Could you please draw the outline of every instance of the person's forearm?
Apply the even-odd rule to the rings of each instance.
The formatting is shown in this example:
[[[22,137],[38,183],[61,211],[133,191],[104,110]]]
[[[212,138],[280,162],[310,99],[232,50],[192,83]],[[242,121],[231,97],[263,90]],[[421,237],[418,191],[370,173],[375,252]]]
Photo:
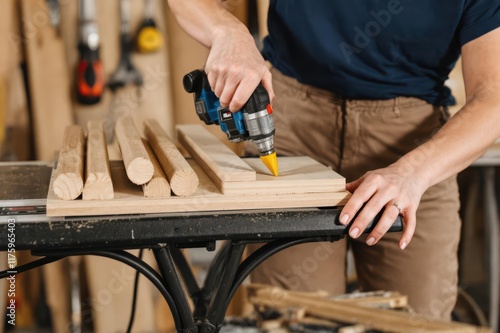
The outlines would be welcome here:
[[[213,0],[168,0],[168,3],[176,19],[183,30],[196,40],[207,47],[211,47],[215,40],[232,29],[248,34],[248,29],[235,17],[222,6],[223,1]]]
[[[404,172],[408,172],[426,183],[424,187],[429,187],[461,171],[467,167],[483,154],[486,149],[500,136],[500,98],[491,93],[486,96],[473,98],[431,138],[419,147],[402,157],[396,164],[400,166]]]

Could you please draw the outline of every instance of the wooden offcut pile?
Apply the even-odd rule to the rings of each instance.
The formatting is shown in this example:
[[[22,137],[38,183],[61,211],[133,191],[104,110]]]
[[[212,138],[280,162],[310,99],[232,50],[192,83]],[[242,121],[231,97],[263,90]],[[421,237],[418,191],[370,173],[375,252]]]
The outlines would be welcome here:
[[[361,293],[355,293],[332,297],[325,293],[314,293],[286,290],[276,287],[255,284],[247,287],[249,301],[258,311],[260,319],[256,323],[259,330],[275,333],[288,332],[304,333],[337,332],[349,333],[368,332],[461,332],[465,333],[492,332],[488,328],[480,327],[462,323],[443,321],[414,313],[408,305],[407,297],[398,293],[381,291]]]

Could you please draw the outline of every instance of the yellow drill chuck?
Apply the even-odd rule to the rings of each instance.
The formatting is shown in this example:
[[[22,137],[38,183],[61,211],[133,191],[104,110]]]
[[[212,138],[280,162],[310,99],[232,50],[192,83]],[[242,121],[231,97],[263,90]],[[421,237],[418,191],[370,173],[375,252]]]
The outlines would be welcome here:
[[[272,153],[267,155],[262,156],[261,154],[260,158],[261,160],[266,166],[274,176],[278,176],[279,172],[277,156],[276,155],[276,151]]]

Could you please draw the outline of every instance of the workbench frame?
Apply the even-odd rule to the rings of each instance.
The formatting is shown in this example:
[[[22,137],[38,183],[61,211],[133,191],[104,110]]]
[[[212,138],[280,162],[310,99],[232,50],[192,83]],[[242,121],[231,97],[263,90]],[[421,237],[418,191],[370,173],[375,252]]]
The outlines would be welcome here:
[[[24,216],[22,211],[17,211],[17,215],[0,215],[4,219],[11,218],[16,219],[16,250],[31,250],[33,254],[43,258],[17,268],[17,274],[70,256],[93,255],[105,257],[120,261],[140,272],[152,282],[166,300],[172,313],[177,331],[184,333],[217,333],[220,329],[229,303],[238,288],[254,268],[271,256],[284,249],[302,243],[339,240],[347,234],[348,228],[337,221],[341,209],[333,207],[320,209],[295,209],[279,210],[169,214],[94,217],[48,218],[43,213]],[[209,269],[203,287],[198,285],[181,248],[203,247],[210,251],[215,250],[216,241],[226,241],[215,257]],[[139,258],[124,250],[146,248],[153,250],[160,274]],[[261,242],[267,243],[241,262],[246,244]],[[390,231],[402,231],[402,220],[398,217]],[[0,234],[7,235],[7,223],[0,223]],[[0,239],[0,251],[7,250],[7,239]],[[193,300],[194,312],[190,308],[187,294]],[[371,230],[380,217],[379,214],[366,232]],[[0,273],[0,279],[11,274],[6,271]],[[181,283],[181,278],[186,286],[186,294]]]

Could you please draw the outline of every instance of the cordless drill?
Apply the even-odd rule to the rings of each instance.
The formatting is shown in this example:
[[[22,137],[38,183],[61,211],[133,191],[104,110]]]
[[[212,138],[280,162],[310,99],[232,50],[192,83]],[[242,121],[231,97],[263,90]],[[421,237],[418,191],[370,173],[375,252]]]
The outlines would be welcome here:
[[[274,148],[274,139],[275,129],[270,102],[269,96],[265,88],[260,83],[242,109],[233,113],[227,108],[220,107],[220,102],[210,87],[207,76],[203,70],[194,70],[184,76],[183,81],[184,89],[189,93],[194,93],[195,110],[199,118],[208,125],[213,124],[219,125],[222,131],[226,133],[229,141],[236,142],[250,140],[258,147],[260,158],[274,176],[278,176],[278,164],[276,154]]]

